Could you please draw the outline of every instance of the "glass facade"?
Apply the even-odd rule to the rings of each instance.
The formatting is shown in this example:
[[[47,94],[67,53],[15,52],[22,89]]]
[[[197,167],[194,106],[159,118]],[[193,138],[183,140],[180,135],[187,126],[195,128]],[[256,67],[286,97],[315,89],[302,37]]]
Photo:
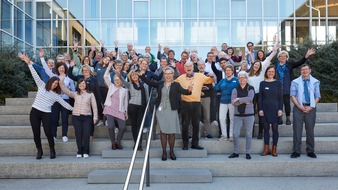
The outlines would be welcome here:
[[[122,51],[126,50],[127,43],[132,43],[138,52],[143,53],[146,45],[152,46],[152,52],[156,53],[158,44],[167,45],[176,51],[176,58],[178,58],[181,51],[186,48],[197,49],[201,57],[205,56],[212,46],[217,46],[220,50],[220,45],[224,42],[233,47],[244,48],[247,42],[252,41],[257,48],[267,49],[272,43],[272,37],[276,34],[284,47],[301,43],[309,36],[318,44],[324,44],[337,39],[338,11],[338,0],[0,0],[0,32],[1,44],[18,43],[19,47],[50,48],[55,54],[69,49],[75,40],[80,42],[87,50],[91,46],[99,46],[100,39],[105,42],[105,47],[109,50],[114,50],[114,40],[119,40],[119,46]]]

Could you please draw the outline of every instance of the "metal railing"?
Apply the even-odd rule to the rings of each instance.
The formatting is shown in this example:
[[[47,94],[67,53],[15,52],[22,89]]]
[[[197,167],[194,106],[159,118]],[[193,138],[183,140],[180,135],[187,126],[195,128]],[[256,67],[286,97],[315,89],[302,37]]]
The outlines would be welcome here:
[[[138,135],[134,148],[133,153],[130,164],[126,178],[123,189],[126,190],[127,190],[130,182],[130,180],[134,165],[137,153],[139,144],[140,144],[140,141],[142,141],[141,137],[143,132],[144,124],[147,114],[149,106],[151,99],[151,97],[150,97],[147,103],[147,104],[143,117],[139,131]],[[147,143],[147,147],[148,155],[149,153],[148,144]],[[154,118],[152,118],[152,122],[151,122],[153,125]],[[153,116],[154,114],[156,109],[153,110]],[[152,89],[150,94],[152,94],[153,88]],[[151,127],[150,134],[151,132],[152,128],[152,124]],[[150,142],[146,142],[149,143],[150,145]],[[148,135],[150,136],[152,135]],[[149,160],[148,158],[147,160]]]

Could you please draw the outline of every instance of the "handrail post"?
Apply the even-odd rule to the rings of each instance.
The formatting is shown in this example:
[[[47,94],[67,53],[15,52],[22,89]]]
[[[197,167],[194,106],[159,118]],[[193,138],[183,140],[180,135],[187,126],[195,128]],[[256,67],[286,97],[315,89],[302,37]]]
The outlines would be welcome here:
[[[123,190],[127,190],[129,185],[130,180],[132,171],[134,165],[137,152],[138,146],[140,142],[141,140],[142,142],[141,136],[143,132],[143,129],[145,120],[147,113],[148,108],[150,103],[150,101],[148,101],[143,117],[142,121],[138,135],[133,152],[132,158],[130,163],[126,178],[125,184],[124,185]],[[153,88],[151,91],[152,92]]]

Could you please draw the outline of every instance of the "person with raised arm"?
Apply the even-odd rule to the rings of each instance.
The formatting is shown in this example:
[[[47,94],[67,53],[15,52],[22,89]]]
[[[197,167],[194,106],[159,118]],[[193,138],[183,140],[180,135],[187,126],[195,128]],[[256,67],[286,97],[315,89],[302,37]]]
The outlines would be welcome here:
[[[17,56],[27,64],[35,82],[38,88],[38,91],[31,110],[30,115],[30,121],[33,133],[34,140],[37,150],[37,154],[36,159],[42,159],[43,153],[41,142],[41,132],[40,134],[41,123],[42,123],[46,137],[47,137],[50,149],[50,159],[54,159],[56,156],[54,140],[52,135],[50,126],[51,122],[51,107],[55,102],[59,102],[62,106],[72,111],[73,107],[63,100],[60,95],[61,91],[59,84],[59,78],[55,77],[50,78],[46,84],[40,78],[36,71],[34,69],[32,63],[27,55],[19,53]]]
[[[128,118],[128,112],[127,114],[128,106],[128,101],[129,99],[128,94],[128,90],[122,87],[122,82],[119,76],[114,75],[114,83],[111,82],[110,73],[111,68],[112,70],[113,62],[110,62],[106,70],[103,78],[105,82],[108,87],[108,92],[105,101],[104,105],[105,105],[103,112],[107,118],[109,136],[111,140],[111,147],[113,150],[118,149],[122,149],[121,143],[126,127],[126,121]],[[115,124],[114,120],[117,120],[119,130],[118,131],[117,138],[115,141]]]
[[[83,157],[84,158],[89,158],[89,146],[92,123],[96,123],[98,119],[98,111],[95,97],[93,93],[89,91],[89,87],[84,78],[79,79],[76,88],[76,92],[73,92],[66,88],[64,83],[65,75],[60,75],[60,85],[61,89],[65,94],[74,99],[74,109],[72,113],[72,119],[75,131],[76,141],[78,150],[76,157],[79,158]]]
[[[192,91],[192,84],[189,85],[187,89],[182,88],[182,86],[173,80],[174,70],[168,66],[163,69],[164,77],[164,81],[157,82],[150,80],[145,76],[145,72],[141,70],[140,74],[140,78],[151,87],[157,88],[158,95],[155,102],[156,108],[156,117],[159,124],[161,139],[162,151],[162,159],[163,161],[167,160],[167,151],[166,153],[167,141],[169,140],[170,153],[170,157],[172,160],[176,160],[176,157],[174,153],[175,138],[175,134],[179,134],[181,133],[178,114],[179,102],[181,98],[181,94],[186,95],[190,95]]]

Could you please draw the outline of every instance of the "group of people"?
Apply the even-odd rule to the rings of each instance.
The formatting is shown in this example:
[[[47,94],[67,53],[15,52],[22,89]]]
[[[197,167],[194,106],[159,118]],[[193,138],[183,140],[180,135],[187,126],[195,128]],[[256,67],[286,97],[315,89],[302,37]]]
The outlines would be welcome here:
[[[315,158],[313,129],[315,122],[315,107],[320,98],[319,81],[311,76],[311,67],[305,63],[309,56],[315,53],[315,49],[309,49],[304,57],[298,62],[290,61],[288,51],[279,51],[280,45],[276,42],[271,52],[266,53],[262,50],[255,51],[253,42],[248,42],[244,57],[242,50],[235,55],[235,50],[223,42],[221,52],[214,45],[207,55],[206,61],[202,59],[196,49],[186,49],[182,52],[180,61],[175,60],[175,51],[168,46],[158,46],[157,58],[152,54],[149,46],[145,47],[145,54],[137,53],[131,44],[127,44],[127,51],[121,53],[115,40],[115,50],[108,51],[101,40],[101,48],[98,52],[94,46],[89,50],[88,55],[79,55],[77,42],[74,43],[73,59],[66,53],[57,57],[55,65],[51,58],[46,63],[43,50],[38,51],[42,66],[32,62],[26,55],[19,54],[20,58],[26,62],[38,87],[38,91],[30,115],[30,119],[37,151],[37,159],[41,159],[43,154],[41,144],[40,129],[41,121],[51,150],[50,158],[55,158],[54,142],[60,113],[62,121],[62,140],[67,143],[68,115],[72,110],[72,119],[74,127],[78,151],[76,157],[89,157],[89,143],[93,140],[94,126],[108,125],[108,132],[111,142],[111,150],[122,149],[122,141],[126,126],[126,120],[130,119],[133,139],[135,144],[140,130],[142,119],[145,113],[146,105],[149,100],[151,108],[155,106],[156,112],[157,124],[162,146],[162,161],[167,160],[167,147],[168,141],[170,150],[169,155],[172,160],[177,160],[174,152],[175,134],[182,134],[183,150],[189,150],[189,138],[192,138],[190,148],[200,150],[205,149],[199,145],[200,124],[204,124],[204,137],[213,138],[211,134],[211,123],[220,123],[220,132],[218,140],[227,140],[234,143],[234,151],[228,158],[239,158],[239,139],[241,127],[245,127],[246,150],[245,148],[246,159],[251,159],[251,144],[255,122],[255,114],[257,114],[259,127],[257,138],[262,139],[264,133],[264,149],[261,155],[265,156],[269,154],[277,157],[278,125],[283,123],[282,117],[284,104],[286,116],[286,125],[291,125],[290,114],[290,97],[295,106],[293,118],[294,144],[292,158],[299,158],[303,121],[307,132],[307,153],[309,157]],[[301,67],[301,76],[294,80],[293,71],[296,67]],[[271,151],[269,144],[270,138],[270,125],[272,129],[273,146]],[[278,62],[271,65],[271,60],[277,54]],[[142,152],[142,140],[137,147],[133,146]],[[150,117],[146,116],[145,127],[149,124]],[[154,93],[157,98],[152,98]]]

